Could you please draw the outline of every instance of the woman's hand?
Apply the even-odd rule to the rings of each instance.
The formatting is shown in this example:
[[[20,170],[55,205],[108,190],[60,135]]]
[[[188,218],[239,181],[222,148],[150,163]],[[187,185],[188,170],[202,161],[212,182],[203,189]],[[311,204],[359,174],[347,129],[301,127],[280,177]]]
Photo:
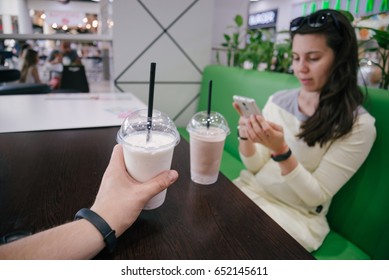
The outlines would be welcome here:
[[[239,137],[244,139],[247,138],[246,124],[248,120],[248,118],[244,116],[240,109],[239,105],[235,102],[233,102],[233,106],[236,111],[237,111],[240,116],[238,123],[238,129]]]
[[[247,132],[247,136],[250,141],[259,143],[263,145],[272,150],[274,154],[281,154],[286,152],[288,148],[287,144],[285,143],[284,136],[283,128],[276,124],[266,120],[263,116],[259,115],[251,115],[250,118],[246,120],[245,127]]]

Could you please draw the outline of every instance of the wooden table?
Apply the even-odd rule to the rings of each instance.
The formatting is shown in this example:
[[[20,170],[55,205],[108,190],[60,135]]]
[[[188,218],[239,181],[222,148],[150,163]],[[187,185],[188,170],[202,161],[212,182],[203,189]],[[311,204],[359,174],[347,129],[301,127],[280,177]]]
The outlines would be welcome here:
[[[207,186],[199,185],[190,180],[188,143],[183,138],[174,153],[172,168],[179,171],[180,176],[177,182],[168,189],[166,201],[159,209],[143,211],[133,226],[120,237],[116,251],[111,255],[101,252],[96,259],[186,259],[190,260],[213,259],[314,259],[311,255],[228,180],[222,173],[215,184]],[[108,128],[98,128],[33,132],[5,133],[0,134],[0,236],[18,230],[40,231],[72,220],[76,212],[81,208],[90,206],[94,200],[103,174],[109,161],[112,149],[116,142],[117,126]]]

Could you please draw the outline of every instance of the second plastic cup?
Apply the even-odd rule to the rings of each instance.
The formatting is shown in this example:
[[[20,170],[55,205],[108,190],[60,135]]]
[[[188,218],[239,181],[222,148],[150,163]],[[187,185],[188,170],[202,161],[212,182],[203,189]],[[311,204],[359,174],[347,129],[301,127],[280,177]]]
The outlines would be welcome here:
[[[202,111],[195,114],[191,119],[187,127],[190,137],[190,163],[191,179],[196,183],[207,185],[215,183],[217,181],[226,137],[230,132],[227,121],[225,119],[220,113],[212,112],[209,117],[206,111]]]
[[[148,132],[147,125],[147,109],[143,109],[131,113],[124,121],[117,135],[117,142],[123,144],[124,157],[126,168],[130,175],[138,181],[143,182],[147,181],[154,177],[163,171],[170,169],[175,146],[180,142],[180,136],[172,120],[165,114],[157,110],[153,110],[152,124],[149,141],[146,141]],[[154,209],[160,206],[164,203],[166,195],[166,189],[155,196],[145,205],[144,209],[149,210]]]

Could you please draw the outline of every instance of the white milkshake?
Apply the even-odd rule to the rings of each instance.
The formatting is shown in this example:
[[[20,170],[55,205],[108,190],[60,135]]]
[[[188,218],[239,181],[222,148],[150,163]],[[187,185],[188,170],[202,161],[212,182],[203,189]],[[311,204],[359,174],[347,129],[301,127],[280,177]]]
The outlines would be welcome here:
[[[162,172],[171,168],[174,149],[180,140],[179,135],[172,121],[165,115],[158,111],[154,111],[153,116],[153,126],[150,132],[150,139],[146,141],[148,132],[146,122],[145,113],[143,109],[132,114],[127,117],[118,133],[118,142],[123,144],[124,158],[127,171],[133,178],[140,182],[146,182]],[[166,195],[166,189],[155,196],[145,205],[144,210],[154,209],[160,206],[164,203]]]
[[[176,139],[170,135],[157,132],[153,132],[148,142],[146,142],[146,138],[147,132],[145,131],[138,134],[131,134],[124,138],[125,143],[124,148],[124,155],[126,167],[131,176],[138,181],[144,182],[149,180],[165,170],[170,170],[172,159]]]

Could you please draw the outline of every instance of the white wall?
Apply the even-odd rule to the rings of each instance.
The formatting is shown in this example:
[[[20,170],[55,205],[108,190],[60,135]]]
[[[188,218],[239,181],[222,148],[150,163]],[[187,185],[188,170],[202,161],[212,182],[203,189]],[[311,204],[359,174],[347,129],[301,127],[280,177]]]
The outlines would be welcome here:
[[[234,31],[228,26],[235,26],[234,19],[236,15],[242,15],[244,22],[243,29],[245,29],[247,25],[248,12],[249,8],[249,0],[239,0],[241,1],[233,0],[214,0],[214,8],[212,28],[213,35],[212,36],[212,48],[215,50],[212,52],[211,63],[216,64],[216,49],[221,48],[221,44],[224,43],[224,38],[223,34],[230,34]],[[225,61],[225,56],[220,52],[220,58],[222,63],[226,62]],[[244,44],[242,39],[242,48]]]
[[[19,34],[32,34],[32,23],[27,9],[26,0],[14,0],[12,1],[0,0],[0,13],[3,17],[3,33],[13,33],[12,29],[11,20],[11,16],[18,16],[18,23],[19,31],[18,29]]]
[[[114,78],[121,91],[132,92],[147,104],[148,99],[150,63],[157,62],[154,107],[168,114],[171,118],[175,118],[181,110],[195,98],[199,91],[202,72],[205,66],[209,64],[211,55],[212,30],[214,5],[214,0],[201,0],[197,1],[191,0],[143,0],[146,9],[137,0],[121,1],[114,0],[113,5],[114,24],[113,31]],[[182,115],[175,120],[177,125],[185,127],[189,119],[195,112],[197,104],[196,99]],[[163,33],[163,29],[167,29],[193,2],[194,4],[182,17],[167,30],[168,34]],[[150,16],[147,10],[158,20],[162,27]]]

